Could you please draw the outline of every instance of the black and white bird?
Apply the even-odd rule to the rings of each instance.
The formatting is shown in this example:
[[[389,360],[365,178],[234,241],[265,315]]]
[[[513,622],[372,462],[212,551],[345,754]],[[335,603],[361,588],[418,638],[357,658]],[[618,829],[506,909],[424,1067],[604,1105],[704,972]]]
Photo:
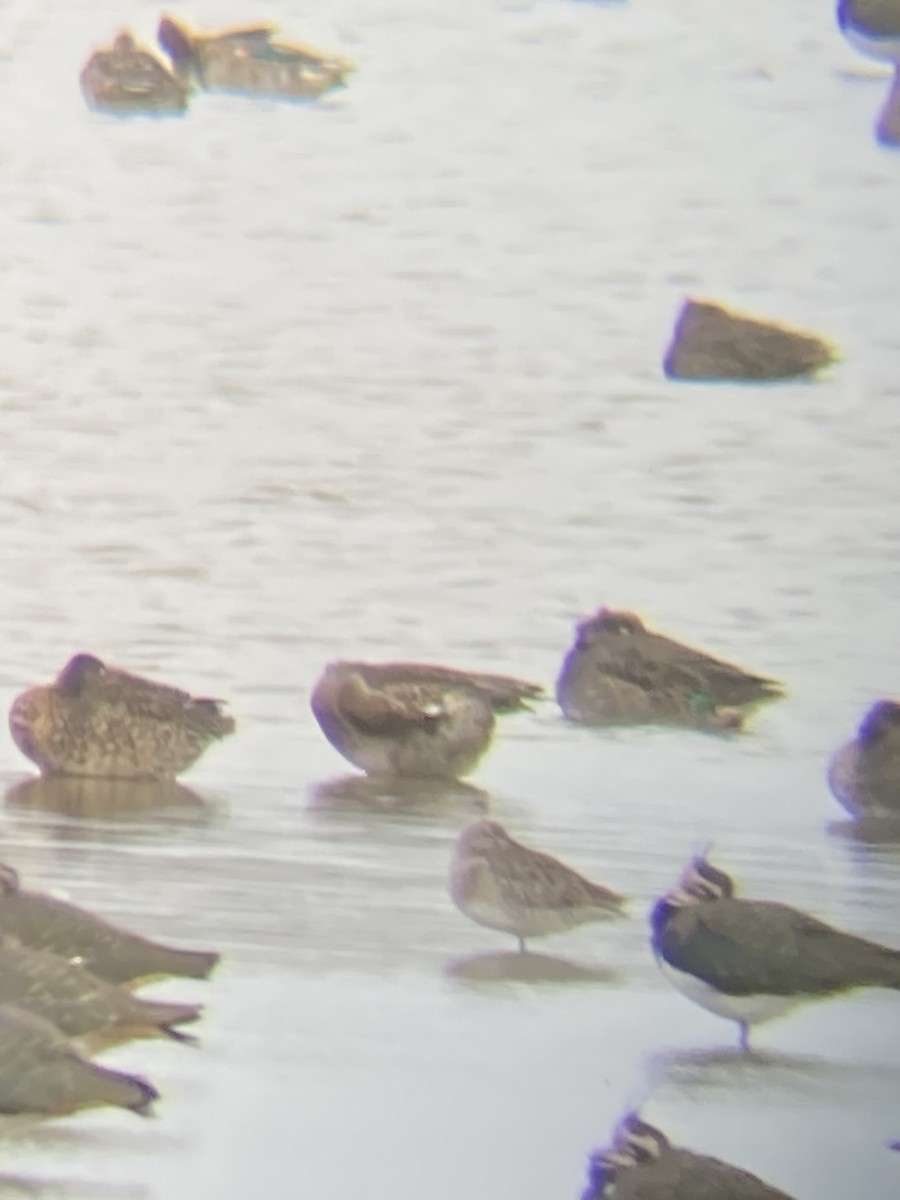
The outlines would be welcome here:
[[[750,1027],[778,1017],[800,1004],[865,987],[900,988],[900,952],[834,928],[808,914],[778,902],[736,898],[732,879],[701,856],[692,860],[676,886],[656,903],[651,916],[652,946],[662,972],[671,983],[703,1008],[739,1024],[741,1049],[748,1050]]]
[[[593,1153],[589,1161],[587,1186],[580,1200],[792,1200],[788,1194],[768,1184],[757,1176],[714,1157],[700,1154],[671,1143],[664,1133],[641,1119],[637,1113],[629,1112],[617,1123],[610,1145]]]

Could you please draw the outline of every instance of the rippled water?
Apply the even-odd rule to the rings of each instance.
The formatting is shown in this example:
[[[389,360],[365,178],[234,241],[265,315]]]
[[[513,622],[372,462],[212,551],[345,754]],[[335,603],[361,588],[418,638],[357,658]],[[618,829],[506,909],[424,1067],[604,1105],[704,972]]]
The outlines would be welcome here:
[[[871,133],[887,75],[842,43],[827,3],[769,0],[735,13],[715,0],[634,0],[628,4],[336,0],[315,17],[290,4],[196,6],[201,25],[271,15],[289,32],[355,56],[361,67],[348,90],[313,108],[200,96],[185,120],[120,122],[87,113],[76,86],[82,60],[129,16],[120,4],[13,0],[0,10],[3,460],[0,703],[55,672],[76,648],[230,701],[241,729],[166,795],[37,783],[7,738],[0,747],[3,853],[25,876],[154,934],[221,948],[228,957],[210,984],[167,983],[161,992],[209,1002],[200,1048],[140,1042],[107,1057],[150,1076],[165,1096],[154,1124],[113,1111],[13,1129],[2,1143],[0,1194],[123,1199],[311,1195],[515,1199],[578,1195],[586,1156],[626,1105],[637,1103],[675,1138],[750,1168],[804,1200],[892,1200],[900,1187],[900,1158],[884,1148],[900,1131],[900,1000],[881,992],[811,1007],[758,1033],[759,1058],[738,1059],[733,1028],[690,1005],[659,979],[646,945],[645,908],[702,839],[753,894],[791,901],[858,932],[898,943],[900,847],[850,837],[824,782],[824,763],[872,699],[898,689],[898,170]],[[565,726],[552,704],[508,722],[472,784],[441,795],[367,798],[314,726],[306,701],[320,666],[331,657],[418,658],[507,670],[551,683],[577,617],[602,603],[640,609],[655,625],[789,681],[792,695],[738,742],[660,731],[591,732]],[[505,938],[465,922],[445,896],[444,873],[455,832],[486,806],[514,832],[634,897],[632,924],[577,931],[548,943],[526,971]],[[818,381],[762,389],[668,384],[659,361],[686,292],[809,327],[839,343],[845,360]],[[143,8],[136,26],[152,30],[157,9]]]

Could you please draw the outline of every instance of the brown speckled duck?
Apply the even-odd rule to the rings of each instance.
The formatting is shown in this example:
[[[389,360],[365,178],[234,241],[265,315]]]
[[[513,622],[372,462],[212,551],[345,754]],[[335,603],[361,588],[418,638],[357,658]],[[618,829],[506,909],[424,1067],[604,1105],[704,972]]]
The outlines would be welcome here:
[[[495,725],[495,714],[515,711],[527,707],[527,701],[543,694],[540,686],[506,676],[464,671],[437,665],[408,663],[372,663],[342,661],[329,664],[312,692],[311,708],[326,737],[345,758],[371,775],[455,779],[472,771],[489,746]]]
[[[161,976],[206,978],[219,961],[219,955],[213,952],[182,949],[161,944],[116,926],[88,911],[49,894],[21,889],[17,872],[8,864],[0,863],[0,941],[52,952],[69,960],[77,959],[92,974],[113,984],[127,984]]]
[[[754,674],[646,628],[640,618],[632,613],[603,608],[579,624],[575,642],[566,656],[557,681],[557,700],[566,718],[585,724],[674,724],[709,730],[738,729],[757,706],[783,696],[782,686],[774,680]]]
[[[95,976],[82,965],[50,952],[3,942],[0,946],[0,1004],[9,1003],[49,1020],[64,1034],[75,1037],[91,1034],[103,1034],[117,1039],[165,1035],[177,1040],[190,1040],[175,1027],[197,1020],[202,1010],[200,1006],[144,999]]]
[[[183,78],[206,90],[222,91],[284,99],[309,99],[343,85],[354,66],[349,60],[323,53],[304,45],[278,40],[276,26],[259,24],[203,34],[170,15],[164,15],[159,24],[157,36],[160,44],[171,58],[176,72]]]
[[[452,900],[462,913],[481,925],[512,934],[518,939],[520,951],[524,952],[526,939],[563,932],[583,924],[623,917],[623,898],[612,891],[589,880],[552,856],[519,843],[496,821],[481,819],[465,827],[456,842],[449,872],[449,890]]]
[[[121,31],[110,46],[96,50],[87,61],[80,75],[80,85],[88,106],[95,110],[120,116],[135,115],[177,115],[186,112],[190,87],[176,76],[164,62],[146,49],[139,46],[130,32]]]
[[[839,748],[831,759],[828,772],[828,781],[833,794],[854,818],[885,817],[900,818],[900,703],[886,698],[878,701],[868,710],[859,726],[856,738]]]
[[[234,719],[223,713],[220,700],[193,697],[178,689],[141,678],[105,664],[90,654],[77,654],[67,663],[53,684],[28,689],[14,700],[8,720],[15,745],[45,773],[124,778],[173,778],[191,766],[212,743],[235,731]]]
[[[792,1200],[788,1194],[770,1185],[755,1175],[716,1158],[673,1145],[662,1132],[632,1112],[626,1114],[617,1125],[610,1145],[591,1155],[588,1173],[588,1184],[580,1200]]]
[[[105,1105],[120,1107],[146,1115],[158,1094],[155,1088],[139,1077],[108,1069],[91,1062],[80,1054],[72,1043],[49,1020],[6,1003],[0,1009],[0,1114],[38,1114],[52,1116],[66,1115],[83,1109]]]

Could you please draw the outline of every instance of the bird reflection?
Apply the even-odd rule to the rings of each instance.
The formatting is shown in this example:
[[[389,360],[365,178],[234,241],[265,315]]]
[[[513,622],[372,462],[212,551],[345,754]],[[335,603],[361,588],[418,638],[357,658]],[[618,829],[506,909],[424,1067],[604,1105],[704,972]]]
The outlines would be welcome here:
[[[135,780],[61,776],[27,778],[10,786],[5,793],[6,805],[17,809],[50,812],[77,819],[96,820],[122,820],[156,811],[179,811],[193,818],[209,819],[213,811],[212,806],[198,794],[172,780]]]
[[[150,1193],[145,1187],[137,1185],[102,1183],[87,1180],[38,1178],[22,1175],[0,1174],[0,1200],[11,1200],[15,1197],[39,1197],[43,1200],[146,1200]]]
[[[656,1080],[682,1091],[701,1089],[706,1092],[743,1090],[748,1094],[761,1087],[797,1094],[800,1090],[819,1095],[824,1087],[838,1090],[852,1086],[854,1075],[858,1075],[861,1086],[871,1091],[874,1076],[883,1072],[892,1090],[900,1080],[900,1071],[890,1066],[880,1068],[869,1063],[855,1064],[809,1055],[760,1051],[752,1048],[745,1052],[735,1048],[691,1049],[663,1049],[653,1055],[647,1072]]]
[[[312,784],[307,793],[313,808],[338,811],[358,809],[390,811],[428,810],[464,808],[468,811],[486,811],[490,795],[484,790],[459,780],[400,777],[385,777],[351,774]]]
[[[447,963],[444,970],[448,977],[470,983],[520,982],[573,984],[578,983],[609,985],[622,982],[622,972],[606,967],[595,967],[540,953],[512,951],[494,951],[465,956]]]
[[[864,846],[896,846],[900,849],[900,817],[884,816],[833,821],[828,826],[828,834]]]

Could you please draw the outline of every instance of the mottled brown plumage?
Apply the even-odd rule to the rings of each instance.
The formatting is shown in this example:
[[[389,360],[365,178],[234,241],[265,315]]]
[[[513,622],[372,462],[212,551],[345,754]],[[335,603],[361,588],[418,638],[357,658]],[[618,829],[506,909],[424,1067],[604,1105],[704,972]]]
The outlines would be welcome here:
[[[125,778],[172,778],[189,768],[213,742],[235,731],[235,721],[223,712],[220,701],[194,697],[176,688],[157,683],[104,664],[92,655],[78,654],[65,666],[53,684],[31,688],[14,699],[10,714],[10,731],[17,747],[45,773]]]
[[[857,737],[837,750],[829,764],[828,779],[833,794],[853,817],[900,817],[900,703],[885,699],[877,702],[869,709],[859,726]]]
[[[746,717],[759,705],[781,697],[782,685],[647,629],[636,614],[603,608],[578,625],[575,643],[565,657],[556,685],[558,704],[569,719],[590,725],[667,723],[718,731],[740,728]]]
[[[21,1114],[64,1115],[86,1108],[107,1105],[127,1108],[144,1116],[158,1095],[157,1090],[141,1078],[99,1066],[83,1057],[72,1044],[49,1020],[6,1003],[0,1009],[0,1114]]]
[[[186,111],[190,89],[157,56],[138,45],[130,31],[121,31],[111,46],[98,49],[89,58],[80,75],[80,85],[87,104],[95,110],[115,115],[177,115]]]
[[[587,1185],[581,1200],[791,1200],[790,1196],[751,1173],[711,1156],[698,1154],[688,1149],[673,1145],[661,1131],[645,1122],[635,1113],[628,1113],[618,1123],[610,1146],[595,1152],[590,1159]]]
[[[205,89],[281,99],[311,99],[342,85],[355,66],[347,59],[324,53],[307,46],[279,40],[275,25],[255,24],[217,32],[201,33],[169,15],[164,15],[159,23],[157,40],[170,56],[179,75]]]
[[[124,1038],[165,1034],[178,1040],[187,1040],[174,1027],[198,1019],[201,1006],[144,999],[95,976],[82,965],[48,951],[10,944],[0,944],[0,1004],[9,1003],[48,1019],[67,1036],[77,1036],[98,1033]]]
[[[589,922],[608,920],[623,915],[623,898],[610,890],[587,879],[554,857],[516,842],[497,821],[479,820],[468,825],[460,834],[455,845],[449,873],[449,889],[451,897],[459,910],[479,924],[515,935],[524,951],[526,939],[564,931]]]
[[[473,770],[491,742],[496,714],[526,708],[528,700],[541,695],[541,687],[506,676],[461,671],[432,664],[337,662],[328,665],[312,692],[311,708],[326,737],[345,758],[370,774],[432,778],[457,778]]]
[[[77,958],[88,971],[109,983],[122,984],[167,975],[206,979],[219,960],[219,955],[213,952],[188,950],[165,945],[118,927],[88,911],[51,895],[21,889],[17,873],[6,864],[0,863],[0,942],[49,951],[68,960]]]

